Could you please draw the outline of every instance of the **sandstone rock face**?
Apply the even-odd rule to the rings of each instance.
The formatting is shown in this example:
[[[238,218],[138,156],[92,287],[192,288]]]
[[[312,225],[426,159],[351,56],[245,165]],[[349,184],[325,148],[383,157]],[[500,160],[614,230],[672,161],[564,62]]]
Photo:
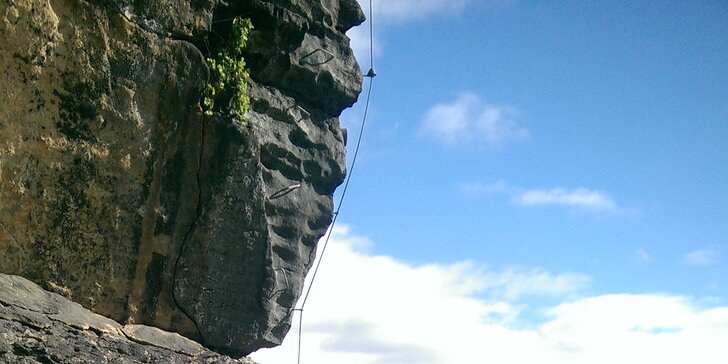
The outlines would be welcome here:
[[[149,325],[178,333],[224,353],[245,355],[259,348],[278,345],[290,327],[291,311],[302,290],[303,278],[312,264],[317,240],[324,234],[332,218],[332,194],[344,177],[344,137],[337,118],[341,111],[355,102],[360,91],[362,76],[343,32],[364,20],[356,0],[252,0],[224,3],[202,0],[163,0],[144,2],[125,0],[18,0],[0,3],[0,141],[0,272],[21,275],[118,322]],[[255,26],[245,56],[251,70],[251,109],[245,122],[220,114],[204,116],[199,104],[209,73],[204,57],[229,33],[232,17],[249,17]]]
[[[255,364],[248,359],[233,359],[205,349],[198,343],[177,334],[165,332],[153,327],[132,324],[123,326],[105,317],[95,314],[57,294],[45,291],[35,284],[21,277],[0,274],[0,363],[222,363]]]

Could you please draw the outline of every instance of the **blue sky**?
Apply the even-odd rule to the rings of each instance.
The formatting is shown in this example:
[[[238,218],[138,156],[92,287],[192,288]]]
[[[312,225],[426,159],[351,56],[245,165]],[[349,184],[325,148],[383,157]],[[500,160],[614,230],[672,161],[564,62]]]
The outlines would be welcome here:
[[[471,340],[514,337],[500,347],[534,345],[532,351],[556,363],[635,362],[677,362],[725,363],[728,355],[728,305],[728,3],[720,1],[662,1],[558,2],[451,0],[375,0],[375,67],[378,71],[364,142],[333,241],[340,255],[327,256],[311,302],[312,340],[305,350],[315,363],[480,363],[472,355],[502,362],[527,362],[528,356],[504,358],[495,350],[480,353],[456,345],[425,351],[426,337],[406,341],[407,331],[381,343],[361,333],[394,332],[407,325],[378,312],[353,312],[359,304],[375,308],[374,298],[390,301],[400,296],[385,288],[401,278],[382,276],[380,284],[364,284],[345,302],[336,297],[344,284],[374,280],[380,270],[402,275],[404,284],[418,288],[400,299],[465,305],[460,320],[446,307],[427,308],[451,317],[446,325],[453,330],[474,330]],[[363,70],[368,69],[368,23],[349,32]],[[615,330],[609,340],[626,345],[619,353],[636,353],[628,358],[602,351],[599,332],[609,332],[609,322],[623,322],[624,332]],[[363,110],[362,101],[340,118],[354,141]],[[256,354],[262,363],[272,363],[292,353],[285,347]],[[338,260],[369,267],[373,271],[356,271],[336,264]],[[432,328],[432,343],[446,342],[448,334]],[[650,345],[676,348],[656,357]],[[354,322],[348,331],[331,323]],[[559,330],[583,324],[585,331]],[[341,341],[342,336],[358,337],[350,343]],[[712,354],[696,361],[698,351]],[[338,310],[322,302],[338,302]],[[630,337],[643,328],[644,337]],[[415,334],[427,335],[422,326]]]

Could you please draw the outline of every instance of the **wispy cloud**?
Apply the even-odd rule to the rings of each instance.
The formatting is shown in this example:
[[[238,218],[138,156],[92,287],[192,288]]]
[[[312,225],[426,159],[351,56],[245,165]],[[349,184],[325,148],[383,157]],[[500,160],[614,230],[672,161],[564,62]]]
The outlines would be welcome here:
[[[349,30],[346,34],[350,39],[350,45],[359,64],[363,68],[370,66],[370,52],[373,52],[374,58],[378,58],[382,55],[384,47],[380,34],[376,33],[370,43],[369,27],[360,26],[359,27],[355,27]],[[366,73],[367,69],[363,69],[364,73]]]
[[[481,143],[492,146],[528,138],[530,134],[528,130],[518,125],[519,112],[511,106],[484,103],[479,96],[473,93],[462,93],[454,102],[437,104],[425,113],[421,126],[421,133],[433,139],[448,145],[472,142]]]
[[[461,12],[471,0],[373,0],[374,15],[377,20],[386,24],[393,23],[402,23],[414,20],[421,20],[434,15],[451,14],[456,14]],[[358,0],[363,10],[368,13],[369,0]]]
[[[708,266],[717,263],[721,255],[721,251],[715,247],[708,248],[697,250],[690,252],[684,255],[682,260],[684,264],[698,266]]]
[[[368,19],[374,19],[375,28],[372,41],[373,49],[370,45],[368,22],[361,26],[350,29],[347,34],[351,40],[351,46],[362,67],[368,66],[369,52],[373,51],[375,59],[383,54],[386,43],[386,34],[388,28],[413,22],[427,20],[434,17],[451,16],[457,16],[464,13],[470,3],[476,3],[490,10],[497,10],[507,8],[517,3],[519,0],[372,0],[374,14],[373,18],[369,15],[369,0],[358,0]]]
[[[480,269],[473,263],[413,265],[385,256],[373,255],[357,250],[364,240],[352,235],[346,229],[336,228],[304,314],[302,359],[306,362],[322,364],[399,364],[458,364],[475,362],[509,364],[536,363],[551,364],[574,363],[607,364],[637,362],[723,364],[728,358],[728,306],[705,309],[696,308],[689,299],[675,295],[621,294],[586,296],[580,289],[588,284],[587,279],[535,269],[515,269],[498,272]],[[260,363],[284,363],[296,361],[297,321],[281,347],[258,351],[251,356]],[[537,307],[528,298],[530,294],[554,294],[559,302]],[[524,322],[524,306],[548,314],[537,321]],[[482,294],[493,290],[503,292],[494,297]],[[551,288],[541,292],[535,287],[542,284]]]
[[[515,301],[525,297],[543,296],[552,297],[560,297],[572,295],[590,286],[592,279],[587,275],[576,273],[564,273],[556,274],[545,271],[539,268],[524,269],[522,268],[510,268],[500,272],[495,272],[483,273],[483,279],[486,283],[484,287],[487,291],[494,291],[496,297],[510,301]]]
[[[560,188],[555,188],[551,189],[539,189],[522,192],[516,199],[520,204],[528,206],[547,205],[558,205],[574,207],[595,211],[613,212],[617,211],[617,205],[609,195],[601,191],[596,191],[584,188],[579,188],[572,190],[568,190]]]
[[[504,194],[510,196],[512,201],[518,205],[527,206],[561,206],[574,208],[594,212],[599,212],[616,213],[622,211],[615,200],[606,192],[583,188],[569,189],[557,187],[558,188],[536,189],[525,189],[509,185],[503,181],[499,181],[491,184],[473,183],[464,183],[457,186],[458,190],[464,193],[471,194]]]
[[[643,262],[650,262],[652,259],[651,255],[644,249],[643,248],[639,248],[634,252],[634,256],[638,261]]]
[[[382,40],[385,36],[388,27],[427,19],[434,16],[440,16],[444,14],[456,15],[462,12],[471,0],[373,0],[373,4],[375,31],[373,35],[373,50],[370,45],[369,30],[367,23],[349,30],[346,35],[351,39],[351,46],[362,67],[368,66],[369,52],[373,51],[375,58],[380,56],[383,52],[386,41]],[[372,19],[369,13],[369,0],[358,0],[368,19]]]

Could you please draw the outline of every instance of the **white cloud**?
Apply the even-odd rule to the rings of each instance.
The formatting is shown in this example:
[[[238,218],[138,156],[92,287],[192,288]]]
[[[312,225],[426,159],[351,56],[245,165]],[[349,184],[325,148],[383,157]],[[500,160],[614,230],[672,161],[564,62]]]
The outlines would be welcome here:
[[[592,190],[585,188],[578,188],[571,190],[563,188],[539,189],[533,189],[527,190],[509,185],[503,181],[499,181],[491,184],[484,184],[476,182],[466,183],[462,183],[456,187],[460,192],[470,194],[502,194],[509,195],[514,203],[525,206],[534,206],[553,205],[571,207],[594,212],[603,212],[616,213],[624,211],[614,200],[610,195],[604,192]]]
[[[497,105],[485,103],[480,100],[479,96],[473,93],[464,93],[451,103],[444,103],[436,105],[425,113],[421,127],[421,133],[448,145],[454,145],[467,142],[476,142],[495,145],[528,138],[530,134],[528,130],[518,125],[516,121],[519,113],[516,109],[505,105]]]
[[[524,297],[535,296],[550,296],[555,297],[572,295],[579,291],[588,287],[591,283],[591,278],[585,274],[572,273],[554,274],[538,268],[526,269],[521,269],[512,268],[499,272],[483,273],[484,289],[493,290],[498,293],[497,297],[510,301],[517,300]]]
[[[595,191],[584,188],[579,188],[572,190],[567,190],[560,188],[540,190],[531,190],[520,193],[517,198],[517,202],[523,205],[529,206],[544,205],[559,205],[575,207],[594,211],[615,212],[619,209],[613,199],[607,194],[600,191]]]
[[[579,298],[569,294],[588,284],[581,278],[575,279],[537,269],[527,269],[493,272],[477,268],[472,262],[449,265],[435,264],[415,266],[387,257],[363,253],[356,247],[369,244],[366,239],[354,237],[344,228],[338,228],[332,239],[304,314],[302,362],[322,364],[437,364],[488,363],[511,364],[533,363],[550,364],[599,364],[654,362],[665,364],[687,363],[722,364],[728,361],[728,308],[696,309],[687,298],[668,295],[603,295]],[[531,322],[527,325],[516,325],[524,319],[519,314],[529,303],[520,299],[533,294],[562,295],[562,303],[543,310],[548,314],[544,322]],[[281,348],[261,350],[251,356],[262,364],[296,362],[297,320]],[[541,292],[533,287],[541,284],[553,287]],[[534,277],[536,282],[520,287],[523,281]],[[486,293],[495,289],[504,293],[491,297]]]
[[[684,255],[683,259],[683,263],[689,265],[702,266],[706,266],[711,265],[716,263],[720,257],[720,251],[716,248],[707,248],[690,252]]]
[[[572,352],[571,358],[576,362],[589,363],[641,362],[662,363],[718,363],[728,361],[728,349],[723,344],[728,337],[728,307],[700,310],[693,307],[685,298],[665,295],[624,295],[608,295],[586,298],[575,302],[562,304],[551,310],[554,319],[543,325],[539,331],[551,342]]]

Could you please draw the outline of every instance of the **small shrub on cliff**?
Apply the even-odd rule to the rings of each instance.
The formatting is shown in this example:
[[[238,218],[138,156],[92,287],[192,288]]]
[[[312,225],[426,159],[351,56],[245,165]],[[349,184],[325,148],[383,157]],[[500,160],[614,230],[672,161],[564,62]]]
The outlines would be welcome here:
[[[225,48],[212,57],[207,57],[207,62],[210,69],[210,80],[204,92],[203,107],[206,115],[212,115],[214,111],[224,110],[229,107],[228,113],[244,121],[244,116],[248,109],[250,103],[247,91],[249,72],[242,54],[248,39],[248,35],[253,28],[250,19],[235,18],[232,23],[231,32]],[[230,106],[224,106],[225,101]]]

